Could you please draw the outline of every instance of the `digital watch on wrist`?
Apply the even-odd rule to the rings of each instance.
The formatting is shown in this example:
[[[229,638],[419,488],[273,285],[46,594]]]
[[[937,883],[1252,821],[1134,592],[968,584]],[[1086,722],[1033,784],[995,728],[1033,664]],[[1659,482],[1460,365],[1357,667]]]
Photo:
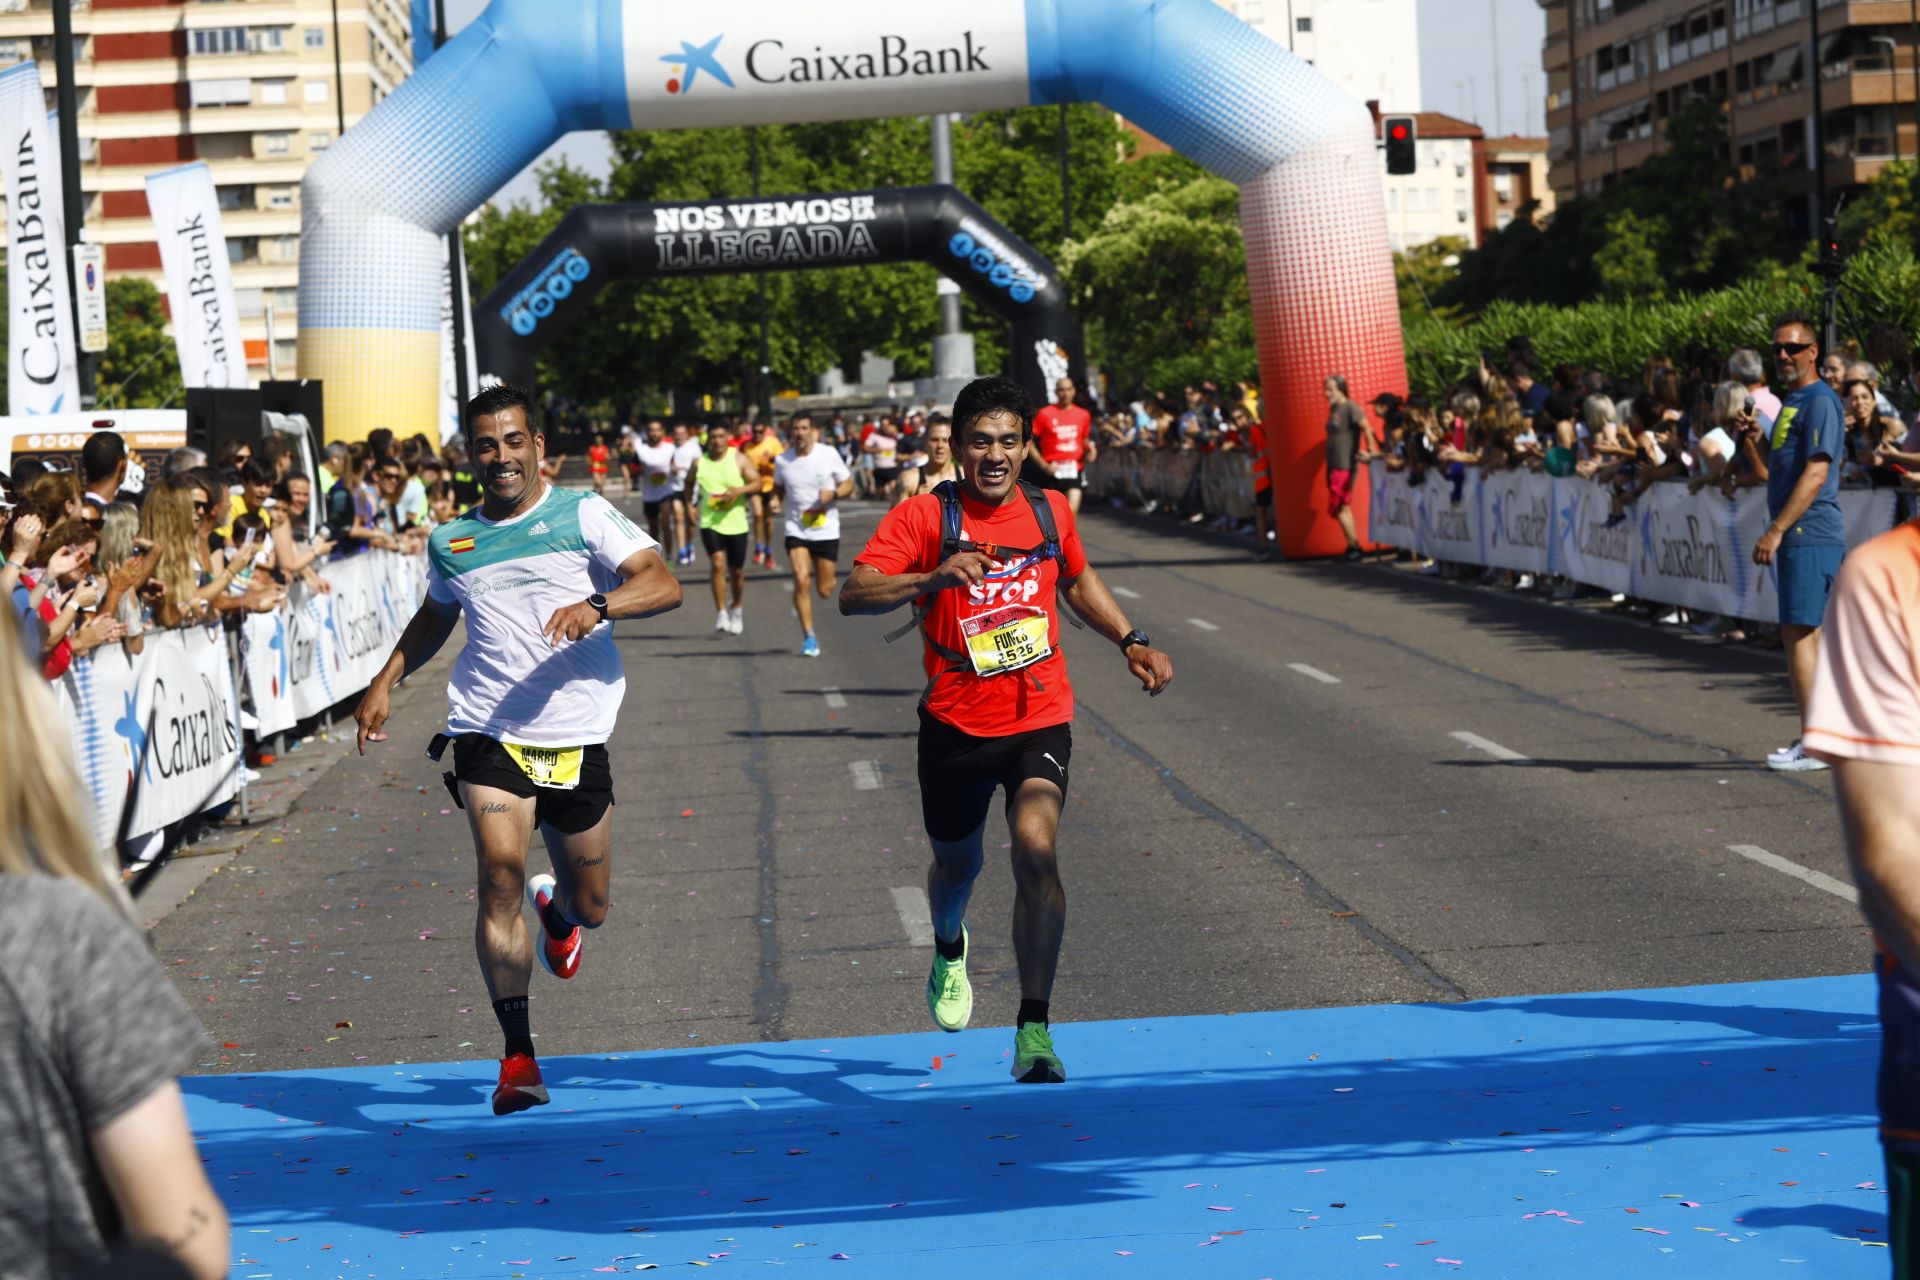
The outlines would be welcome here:
[[[609,620],[609,608],[608,601],[605,595],[600,593],[595,593],[587,597],[586,602],[596,610],[603,622]]]

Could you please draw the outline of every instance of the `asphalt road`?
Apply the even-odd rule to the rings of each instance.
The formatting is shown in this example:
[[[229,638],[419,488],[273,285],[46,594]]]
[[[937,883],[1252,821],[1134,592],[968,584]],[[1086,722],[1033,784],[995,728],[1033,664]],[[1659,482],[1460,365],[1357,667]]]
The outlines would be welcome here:
[[[1657,986],[1859,972],[1869,943],[1852,904],[1733,846],[1846,880],[1828,778],[1771,775],[1758,760],[1794,733],[1781,659],[1654,629],[1606,614],[1423,579],[1387,565],[1264,564],[1230,545],[1136,518],[1089,511],[1083,533],[1092,562],[1177,666],[1172,690],[1148,700],[1104,640],[1071,630],[1065,640],[1078,701],[1072,787],[1060,840],[1070,924],[1053,1006],[1055,1022]],[[704,569],[682,569],[688,598],[677,614],[618,627],[629,683],[612,751],[618,797],[613,910],[570,984],[535,973],[534,1023],[542,1053],[587,1053],[928,1029],[921,989],[930,955],[915,907],[926,859],[914,778],[917,642],[882,643],[894,620],[820,618],[823,658],[801,659],[784,576],[760,570],[750,579],[743,637],[714,635]],[[208,1071],[496,1057],[498,1035],[472,955],[473,869],[466,826],[420,749],[440,724],[450,649],[403,692],[384,747],[327,765],[296,805],[159,922],[154,938],[167,967],[220,1046]],[[988,864],[972,908],[977,1026],[1010,1021],[1019,997],[1007,933],[1012,897],[998,812],[988,823]],[[879,513],[855,508],[844,544],[855,549]]]

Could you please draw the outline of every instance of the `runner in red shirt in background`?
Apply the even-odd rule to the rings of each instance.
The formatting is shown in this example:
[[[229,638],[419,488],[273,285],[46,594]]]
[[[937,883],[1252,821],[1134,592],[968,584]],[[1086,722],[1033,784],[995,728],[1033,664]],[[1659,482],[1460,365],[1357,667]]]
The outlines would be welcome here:
[[[1233,406],[1232,415],[1235,425],[1244,437],[1242,446],[1250,453],[1254,491],[1254,516],[1261,557],[1271,555],[1273,550],[1273,500],[1271,484],[1271,454],[1264,421],[1255,420],[1247,406],[1241,404]]]
[[[1093,442],[1091,416],[1088,410],[1074,403],[1076,388],[1071,378],[1061,377],[1055,385],[1055,402],[1042,408],[1034,415],[1029,457],[1038,463],[1039,475],[1028,469],[1027,480],[1044,488],[1053,488],[1065,493],[1072,512],[1077,515],[1081,505],[1085,468],[1097,457],[1097,447]]]
[[[842,614],[880,615],[912,603],[922,633],[928,685],[921,702],[918,763],[923,819],[933,850],[927,886],[936,944],[926,999],[937,1026],[955,1032],[967,1026],[972,1006],[965,913],[974,880],[982,868],[984,828],[995,790],[1004,787],[1017,893],[1013,937],[1021,984],[1012,1072],[1022,1083],[1058,1083],[1066,1078],[1048,1028],[1049,1001],[1064,931],[1065,897],[1056,862],[1055,839],[1067,789],[1073,697],[1060,644],[1060,599],[1120,651],[1145,691],[1157,695],[1172,681],[1172,661],[1131,624],[1085,558],[1069,504],[1059,496],[1017,483],[1021,462],[1032,436],[1030,400],[1017,382],[997,377],[976,380],[958,395],[952,414],[961,481],[908,499],[888,513],[859,557],[839,597]]]
[[[589,446],[588,453],[589,468],[594,492],[598,494],[604,494],[609,468],[611,454],[604,433],[596,436],[593,444]]]

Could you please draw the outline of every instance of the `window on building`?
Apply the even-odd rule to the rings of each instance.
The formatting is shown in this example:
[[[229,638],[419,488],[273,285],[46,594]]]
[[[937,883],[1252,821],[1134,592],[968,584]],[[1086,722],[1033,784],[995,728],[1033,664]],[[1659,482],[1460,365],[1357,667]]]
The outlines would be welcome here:
[[[1425,195],[1426,207],[1433,210],[1441,209],[1441,196],[1438,188],[1428,188]]]
[[[257,237],[235,237],[229,236],[226,241],[229,260],[231,264],[240,264],[257,259]]]
[[[216,189],[218,207],[223,211],[231,212],[251,207],[252,199],[252,189],[247,187],[221,186]]]
[[[321,151],[327,149],[332,143],[332,134],[325,132],[316,132],[309,135],[309,148],[313,151]]]
[[[235,78],[214,80],[198,80],[190,82],[189,87],[191,107],[196,108],[249,105],[251,101],[251,83],[248,79]]]
[[[1510,202],[1514,199],[1515,187],[1513,173],[1503,171],[1494,175],[1493,184],[1496,198],[1502,202]]]
[[[1398,212],[1398,190],[1394,188],[1388,188],[1385,193],[1386,199],[1386,208],[1389,213]]]
[[[0,40],[0,62],[11,63],[23,60],[26,54],[20,41],[13,39]]]
[[[244,317],[261,315],[264,310],[264,291],[259,288],[236,288],[233,293],[237,313]]]
[[[248,29],[244,27],[221,27],[194,30],[190,32],[190,48],[192,53],[198,55],[215,55],[243,53],[248,50]]]
[[[1496,228],[1502,230],[1506,229],[1513,221],[1513,214],[1511,211],[1503,210],[1496,215]]]
[[[1465,208],[1456,210],[1456,219],[1457,223],[1465,224],[1468,220],[1468,212]]]
[[[1296,31],[1301,34],[1311,33],[1313,29],[1311,16],[1302,16],[1296,18]]]
[[[282,155],[291,153],[292,134],[285,132],[271,132],[258,135],[263,153],[271,155]]]
[[[284,79],[278,80],[261,81],[261,103],[268,105],[285,105],[289,100],[289,87],[291,82]]]
[[[304,29],[304,47],[310,50],[324,49],[326,45],[326,32],[324,28],[318,27],[309,27]]]
[[[304,101],[308,104],[323,104],[329,101],[328,83],[323,80],[309,80],[304,82]]]
[[[271,209],[291,209],[294,204],[294,197],[291,188],[277,187],[268,189],[266,201],[267,207]]]
[[[290,287],[281,287],[270,290],[269,297],[275,310],[286,312],[297,311],[298,305],[298,289]]]
[[[252,29],[249,47],[253,52],[280,52],[286,49],[291,27],[260,27]]]

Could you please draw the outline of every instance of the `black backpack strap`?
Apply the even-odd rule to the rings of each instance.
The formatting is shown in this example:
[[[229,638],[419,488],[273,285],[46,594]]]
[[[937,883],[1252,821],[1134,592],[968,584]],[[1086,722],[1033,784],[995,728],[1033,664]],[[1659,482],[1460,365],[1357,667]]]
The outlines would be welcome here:
[[[1018,480],[1017,484],[1028,502],[1041,533],[1043,542],[1040,550],[1043,559],[1058,559],[1061,554],[1061,545],[1057,527],[1046,494],[1036,486],[1024,480]]]

